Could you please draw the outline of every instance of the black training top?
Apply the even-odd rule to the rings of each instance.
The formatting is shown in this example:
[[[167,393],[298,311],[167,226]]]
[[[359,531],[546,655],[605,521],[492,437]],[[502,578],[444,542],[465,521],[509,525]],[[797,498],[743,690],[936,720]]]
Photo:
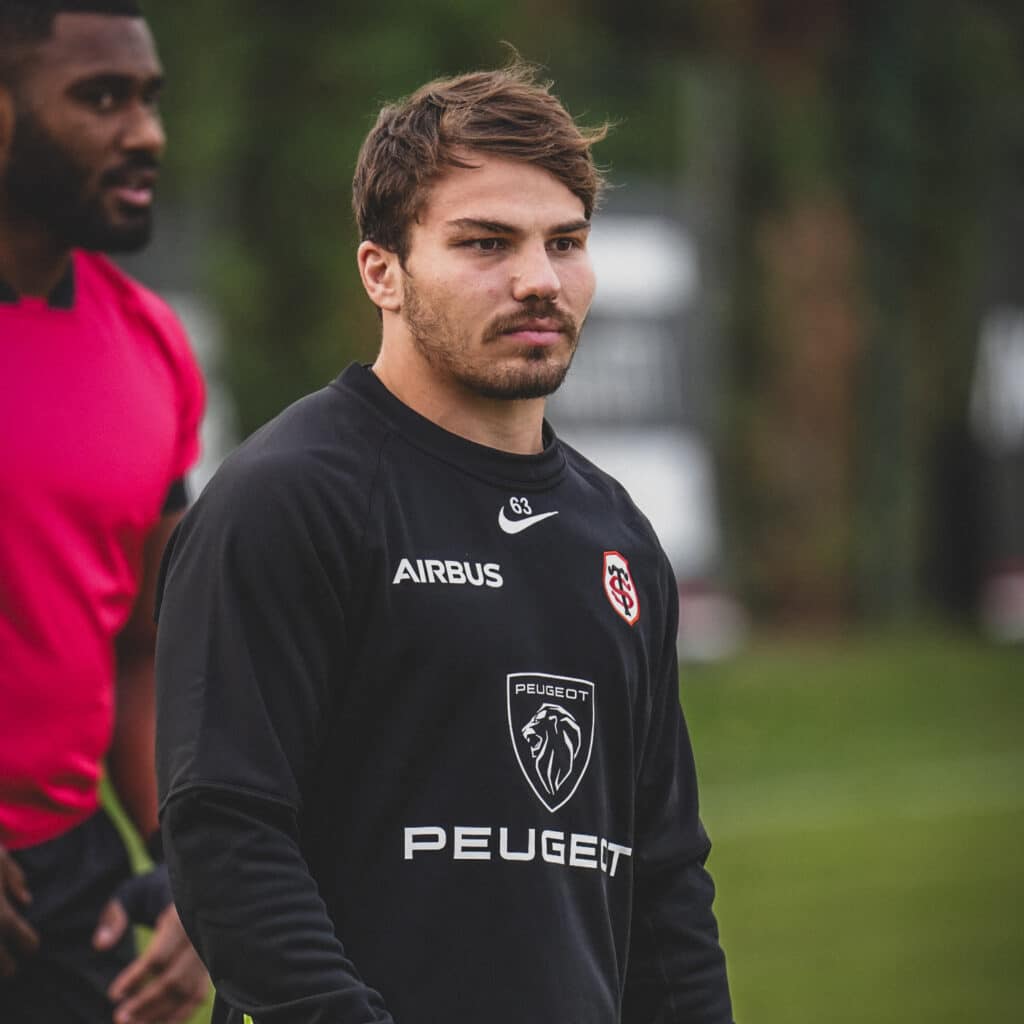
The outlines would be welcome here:
[[[165,560],[158,647],[158,762],[165,846],[180,913],[218,988],[214,1020],[263,1024],[614,1024],[724,1024],[732,1020],[725,968],[712,910],[713,886],[703,866],[710,846],[699,820],[693,760],[677,697],[675,582],[650,526],[620,486],[545,429],[545,449],[534,457],[502,453],[451,435],[401,404],[366,367],[352,366],[328,387],[294,404],[228,458],[177,531]]]

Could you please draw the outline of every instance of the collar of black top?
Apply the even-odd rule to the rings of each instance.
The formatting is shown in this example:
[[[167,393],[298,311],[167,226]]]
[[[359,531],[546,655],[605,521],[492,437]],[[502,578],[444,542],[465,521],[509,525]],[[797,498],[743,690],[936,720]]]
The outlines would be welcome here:
[[[67,268],[61,278],[47,296],[47,302],[50,307],[61,309],[71,309],[74,303],[75,293],[75,285],[73,265],[69,259]],[[7,304],[14,304],[20,301],[19,293],[6,282],[0,279],[0,303]]]

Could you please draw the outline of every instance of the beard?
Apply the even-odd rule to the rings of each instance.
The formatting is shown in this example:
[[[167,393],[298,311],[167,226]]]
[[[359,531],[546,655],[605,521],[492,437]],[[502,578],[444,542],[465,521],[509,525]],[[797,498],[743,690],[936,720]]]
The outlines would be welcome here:
[[[28,113],[19,112],[11,142],[7,170],[3,184],[9,209],[21,219],[43,225],[61,242],[73,247],[108,252],[130,252],[145,246],[152,235],[152,219],[149,209],[136,211],[121,222],[114,222],[102,203],[102,187],[113,184],[127,171],[157,166],[155,158],[145,153],[132,154],[118,167],[103,174],[95,188],[89,186],[90,170],[81,164]]]
[[[549,300],[526,301],[517,315],[497,318],[489,324],[482,334],[483,351],[475,357],[472,352],[473,338],[469,333],[456,327],[442,309],[426,300],[407,273],[404,278],[402,315],[419,352],[433,369],[478,396],[489,399],[516,400],[544,398],[555,392],[562,383],[568,371],[579,340],[580,326],[571,315],[559,309]],[[534,346],[510,363],[488,359],[487,346],[499,340],[502,335],[519,327],[526,321],[539,318],[554,320],[569,342],[569,357],[546,347]]]

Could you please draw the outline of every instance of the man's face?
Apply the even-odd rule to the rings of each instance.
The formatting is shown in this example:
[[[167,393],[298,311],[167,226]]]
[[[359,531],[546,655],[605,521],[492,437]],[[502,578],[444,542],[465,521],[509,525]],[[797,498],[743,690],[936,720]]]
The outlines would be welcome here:
[[[39,46],[14,91],[16,121],[0,177],[6,216],[15,223],[42,226],[58,244],[110,251],[125,251],[142,247],[150,236],[153,193],[165,140],[156,104],[163,74],[148,27],[141,18],[92,14],[59,14],[55,20],[53,35]]]
[[[432,186],[425,207],[411,229],[403,279],[401,316],[426,368],[438,385],[487,398],[526,399],[544,397],[558,388],[568,370],[594,291],[594,276],[586,246],[589,229],[581,200],[549,172],[523,162],[471,153],[474,168],[452,168]]]

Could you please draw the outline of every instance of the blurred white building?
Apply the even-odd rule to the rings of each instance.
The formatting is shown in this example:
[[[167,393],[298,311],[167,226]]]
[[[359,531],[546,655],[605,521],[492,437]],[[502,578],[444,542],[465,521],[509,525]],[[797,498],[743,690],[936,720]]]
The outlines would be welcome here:
[[[596,216],[589,245],[597,279],[597,291],[581,344],[566,382],[550,402],[549,417],[560,435],[621,482],[652,524],[674,568],[680,587],[680,655],[686,659],[707,660],[733,651],[745,631],[742,612],[722,589],[723,550],[710,433],[717,397],[717,377],[703,300],[700,264],[695,240],[679,218],[655,209],[611,210]]]

